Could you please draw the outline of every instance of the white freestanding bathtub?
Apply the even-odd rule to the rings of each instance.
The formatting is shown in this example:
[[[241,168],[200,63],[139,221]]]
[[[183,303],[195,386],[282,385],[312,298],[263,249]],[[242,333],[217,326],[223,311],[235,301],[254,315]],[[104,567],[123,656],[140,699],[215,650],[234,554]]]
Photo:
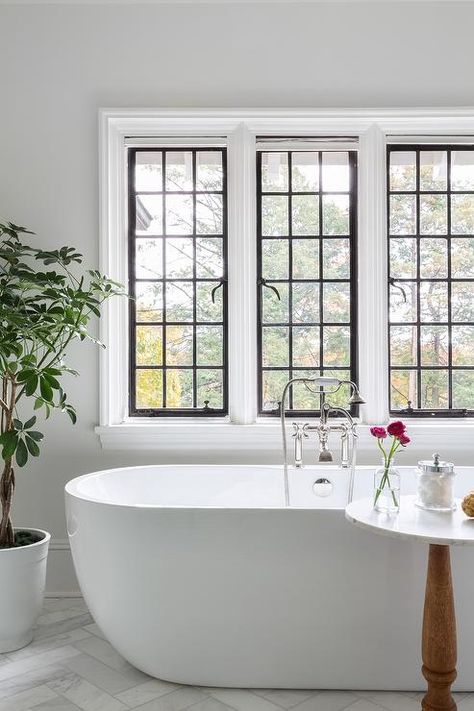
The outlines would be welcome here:
[[[400,542],[354,529],[344,519],[349,473],[331,466],[290,470],[290,507],[284,508],[283,468],[259,466],[186,466],[136,467],[99,472],[74,479],[66,487],[67,522],[74,563],[84,597],[98,625],[117,650],[136,667],[153,676],[182,683],[210,686],[281,688],[423,689],[420,671],[420,637],[427,550],[423,544]],[[457,548],[453,553],[460,659],[457,690],[474,690],[474,550]],[[357,468],[354,498],[369,495],[372,487],[372,468]],[[474,487],[474,468],[460,468],[456,484],[459,497]],[[313,482],[323,475],[333,483],[332,493],[325,497],[313,494]],[[401,467],[403,493],[412,493],[414,486],[412,469]]]

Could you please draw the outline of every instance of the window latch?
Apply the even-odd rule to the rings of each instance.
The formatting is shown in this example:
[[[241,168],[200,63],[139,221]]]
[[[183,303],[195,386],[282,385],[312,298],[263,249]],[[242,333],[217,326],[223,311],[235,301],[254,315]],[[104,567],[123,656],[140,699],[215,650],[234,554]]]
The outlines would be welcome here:
[[[226,281],[224,278],[220,279],[218,284],[212,289],[211,294],[211,300],[214,305],[215,302],[215,295],[218,289],[221,288]]]
[[[281,297],[279,292],[277,288],[273,285],[268,283],[265,279],[261,278],[257,281],[259,286],[263,286],[272,290],[276,295],[279,301],[281,301]]]
[[[401,291],[403,298],[404,303],[407,303],[407,298],[405,289],[399,284],[396,281],[392,276],[388,280],[390,285],[397,289]]]

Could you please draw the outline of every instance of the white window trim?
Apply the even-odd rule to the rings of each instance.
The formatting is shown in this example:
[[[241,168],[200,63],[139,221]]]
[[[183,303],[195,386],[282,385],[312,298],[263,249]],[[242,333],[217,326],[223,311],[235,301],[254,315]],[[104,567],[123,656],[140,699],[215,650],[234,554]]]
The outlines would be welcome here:
[[[255,171],[257,135],[357,136],[359,141],[358,226],[359,279],[358,296],[359,386],[368,403],[361,411],[361,445],[368,444],[368,425],[386,422],[388,418],[387,370],[386,201],[385,151],[388,136],[401,135],[436,135],[465,136],[474,134],[474,108],[458,109],[336,110],[212,110],[104,109],[100,111],[99,147],[100,155],[100,269],[113,279],[127,284],[127,186],[125,142],[127,138],[166,137],[225,137],[228,151],[229,277],[229,417],[220,419],[184,418],[180,419],[130,418],[127,413],[128,385],[128,312],[126,299],[113,299],[106,304],[101,322],[101,339],[108,347],[101,352],[100,375],[100,425],[95,429],[106,449],[175,450],[235,451],[245,449],[275,452],[281,447],[278,421],[257,418],[256,368],[257,358],[256,329]],[[410,429],[416,430],[418,441],[427,443],[437,433],[446,433],[446,443],[460,446],[474,435],[474,420],[451,420],[431,422],[410,418]]]

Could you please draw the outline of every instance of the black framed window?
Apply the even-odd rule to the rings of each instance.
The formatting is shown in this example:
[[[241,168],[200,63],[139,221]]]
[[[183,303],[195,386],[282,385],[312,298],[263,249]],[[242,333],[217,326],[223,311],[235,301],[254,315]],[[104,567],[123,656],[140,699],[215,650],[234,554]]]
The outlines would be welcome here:
[[[129,198],[129,263],[130,315],[130,415],[211,415],[227,413],[227,213],[226,149],[218,147],[175,147],[157,148],[141,147],[128,150]]]
[[[357,344],[356,340],[357,298],[356,220],[357,197],[357,151],[301,150],[264,150],[258,152],[257,167],[258,330],[258,359],[259,414],[278,414],[282,391],[289,378],[302,376],[333,375],[342,379],[357,380]],[[319,398],[303,386],[290,391],[289,411],[293,414],[318,412]],[[339,404],[347,404],[348,394],[341,391]]]
[[[474,147],[461,144],[449,145],[392,145],[388,147],[387,166],[388,173],[389,319],[390,410],[418,416],[460,416],[474,414]]]

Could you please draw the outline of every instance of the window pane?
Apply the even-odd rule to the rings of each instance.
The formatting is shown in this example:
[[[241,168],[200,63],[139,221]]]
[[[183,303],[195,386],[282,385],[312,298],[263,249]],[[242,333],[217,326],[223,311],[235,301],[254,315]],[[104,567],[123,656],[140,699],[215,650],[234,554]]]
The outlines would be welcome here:
[[[447,189],[447,151],[436,151],[424,150],[420,152],[420,190],[424,190],[431,191],[431,190],[442,191]]]
[[[474,322],[474,282],[452,282],[451,289],[451,317],[453,322]]]
[[[163,291],[161,283],[140,282],[136,284],[136,298],[135,302],[136,318],[137,322],[156,321],[162,321],[163,315]]]
[[[319,158],[317,152],[292,152],[292,190],[296,192],[314,192],[318,191],[319,183]]]
[[[390,153],[389,185],[391,191],[411,191],[416,189],[416,154],[413,150],[408,152],[394,151]]]
[[[289,366],[289,329],[286,327],[264,327],[262,331],[262,359],[263,365],[272,367],[279,366]]]
[[[414,282],[401,282],[398,284],[390,286],[390,321],[394,323],[414,322],[417,321],[418,310],[417,307],[417,284]]]
[[[390,390],[391,406],[391,410],[397,410],[404,409],[410,404],[415,407],[417,406],[418,395],[417,386],[417,371],[413,370],[391,370],[391,386]]]
[[[261,211],[262,231],[262,236],[283,236],[288,235],[288,198],[285,196],[262,196],[262,207]]]
[[[292,234],[296,236],[303,235],[319,235],[319,197],[315,195],[294,195],[292,199]]]
[[[169,194],[165,196],[166,206],[166,235],[185,235],[193,233],[193,201],[191,196],[186,194],[181,195]]]
[[[289,273],[289,244],[287,239],[267,239],[262,241],[262,277],[265,279],[288,279]]]
[[[420,233],[425,235],[447,234],[447,195],[420,195]]]
[[[451,260],[452,278],[474,278],[474,238],[453,238],[451,241]]]
[[[167,278],[187,278],[193,276],[194,261],[193,246],[193,239],[189,238],[177,238],[172,240],[168,240],[166,246],[166,274]]]
[[[136,197],[136,235],[161,235],[163,232],[163,199],[161,195],[140,195]]]
[[[191,191],[193,188],[193,159],[191,151],[166,151],[165,155],[166,159],[166,191]]]
[[[350,173],[349,168],[349,154],[346,152],[324,152],[322,155],[322,179],[324,192],[349,192]]]
[[[208,191],[221,191],[223,188],[223,178],[222,151],[198,151],[196,155],[196,189],[199,191],[203,190]]]
[[[162,278],[163,274],[162,252],[163,250],[162,243],[162,239],[153,239],[137,238],[135,244],[135,270],[136,278],[143,279],[157,279]]]
[[[474,325],[472,326],[452,326],[452,361],[454,366],[474,366]]]
[[[204,366],[210,366],[214,365],[219,366],[223,364],[223,330],[221,326],[196,326],[197,357],[196,355],[197,365]]]
[[[409,278],[416,277],[417,269],[417,243],[415,239],[411,238],[392,238],[389,243],[390,249],[390,275],[395,278]]]
[[[324,279],[348,279],[350,276],[350,240],[342,238],[323,239],[323,275]]]
[[[446,409],[448,406],[448,370],[422,370],[421,377],[421,407],[424,409]]]
[[[136,326],[136,361],[137,365],[150,365],[154,366],[162,364],[162,326]]]
[[[136,402],[137,409],[148,409],[161,408],[163,401],[163,375],[161,370],[153,369],[140,369],[136,371],[136,392],[135,396]]]
[[[449,340],[448,327],[444,326],[422,326],[420,330],[421,342],[421,361],[422,365],[444,366],[448,365],[448,348]]]
[[[320,331],[319,327],[293,327],[293,366],[314,367],[319,365],[320,357]]]
[[[262,187],[262,192],[284,192],[288,191],[288,154],[276,152],[263,152],[261,155],[261,165]]]
[[[146,152],[142,151],[138,151],[136,155],[135,174],[135,189],[137,192],[144,191],[162,191],[163,187],[162,164],[162,153],[159,151]]]
[[[284,388],[288,380],[288,370],[272,371],[266,371],[264,370],[262,374],[262,411],[271,411],[278,408]]]
[[[421,278],[447,278],[448,275],[447,240],[443,239],[420,239],[420,274]]]
[[[226,324],[224,320],[227,299],[225,252],[226,239],[225,148],[207,149],[190,148],[180,150],[164,148],[156,150],[128,149],[133,178],[129,185],[131,213],[129,232],[130,246],[135,258],[129,259],[129,279],[134,300],[131,315],[130,362],[132,367],[130,414],[159,415],[161,410],[174,410],[177,416],[195,410],[202,414],[223,414],[226,401]]]
[[[350,331],[348,327],[327,326],[323,328],[323,361],[325,367],[346,366],[350,364]]]
[[[195,242],[196,246],[196,274],[198,278],[205,278],[222,277],[224,265],[223,250],[223,240],[220,238],[196,238]]]
[[[453,150],[451,154],[451,187],[453,191],[474,190],[474,151]]]
[[[452,234],[461,234],[470,235],[474,233],[474,194],[461,195],[463,194],[455,195],[453,194],[451,198],[451,210]]]
[[[199,369],[197,372],[197,407],[202,408],[206,407],[217,409],[223,409],[223,398],[224,389],[223,384],[223,371],[216,369]]]
[[[193,365],[193,327],[189,325],[184,326],[178,325],[170,325],[166,327],[166,365]]]
[[[458,370],[453,372],[453,408],[464,408],[474,410],[474,370]]]
[[[423,282],[420,286],[420,320],[426,322],[448,321],[448,291],[447,284],[442,282]]]
[[[390,326],[390,357],[392,366],[409,366],[417,364],[417,331],[416,327],[410,326]]]
[[[196,234],[221,235],[223,230],[223,200],[222,195],[217,194],[208,193],[199,195],[196,200]]]
[[[356,205],[355,184],[356,154],[345,151],[290,151],[280,151],[278,166],[275,162],[273,178],[269,177],[270,166],[265,155],[256,157],[261,161],[261,180],[257,197],[259,254],[259,360],[262,388],[259,398],[260,412],[276,414],[283,389],[289,379],[307,373],[314,377],[321,372],[334,371],[335,377],[357,379],[355,364],[351,364],[351,353],[355,346],[355,336],[351,324],[351,300],[356,298],[355,285],[351,281],[351,261],[355,234],[351,234],[352,222],[356,223],[355,209]],[[288,409],[308,410],[319,408],[319,398],[303,386],[289,392]],[[348,392],[337,394],[347,406]],[[288,227],[288,210],[291,218],[291,231]],[[286,191],[288,195],[266,194]],[[286,167],[292,172],[287,179]]]
[[[319,239],[293,239],[292,244],[293,270],[293,279],[319,279]]]
[[[416,216],[416,197],[413,195],[392,195],[390,198],[390,235],[405,235],[416,234],[417,227]]]
[[[350,285],[347,283],[326,283],[323,288],[324,322],[341,322],[348,323],[350,320]]]
[[[319,321],[320,316],[319,309],[319,285],[315,283],[294,283],[292,287],[292,314],[294,323],[315,322]]]
[[[349,196],[343,195],[323,195],[323,231],[324,235],[349,235]]]
[[[193,369],[170,369],[166,370],[166,405],[168,408],[187,409],[193,406]]]

